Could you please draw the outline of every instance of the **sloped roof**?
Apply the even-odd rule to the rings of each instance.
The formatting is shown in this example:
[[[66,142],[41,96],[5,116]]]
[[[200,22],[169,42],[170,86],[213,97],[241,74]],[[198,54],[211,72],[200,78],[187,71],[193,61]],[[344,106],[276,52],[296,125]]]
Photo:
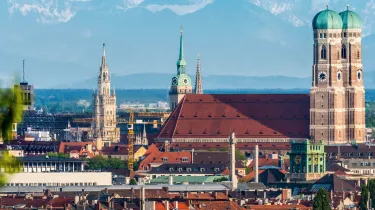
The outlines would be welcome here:
[[[316,192],[321,188],[328,191],[339,192],[345,191],[348,192],[353,192],[359,190],[350,182],[346,180],[339,178],[337,175],[333,174],[327,174],[310,186],[309,186],[307,190],[311,192]]]
[[[183,138],[227,138],[233,130],[238,138],[309,138],[309,115],[310,102],[309,95],[301,94],[202,94],[198,95],[192,94],[187,94],[172,113],[163,126],[157,137],[158,139]]]

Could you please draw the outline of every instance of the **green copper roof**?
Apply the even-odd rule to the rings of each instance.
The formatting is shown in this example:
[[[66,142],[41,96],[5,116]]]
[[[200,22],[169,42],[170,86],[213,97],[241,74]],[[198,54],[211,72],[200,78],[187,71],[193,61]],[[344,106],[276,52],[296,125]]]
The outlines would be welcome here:
[[[175,86],[191,86],[191,78],[186,74],[178,74],[178,75],[172,78],[172,85]]]
[[[312,23],[313,29],[341,29],[343,25],[342,20],[340,16],[337,12],[330,10],[327,7],[327,9],[322,11],[315,15],[315,16]]]
[[[360,17],[355,12],[351,11],[349,9],[340,13],[339,14],[341,17],[343,24],[343,29],[358,29],[362,28],[362,21]]]
[[[179,58],[178,62],[177,60],[177,64],[178,68],[180,66],[186,66],[186,62],[184,58],[184,51],[183,47],[184,49],[183,42],[183,34],[182,29],[181,27],[180,43]]]

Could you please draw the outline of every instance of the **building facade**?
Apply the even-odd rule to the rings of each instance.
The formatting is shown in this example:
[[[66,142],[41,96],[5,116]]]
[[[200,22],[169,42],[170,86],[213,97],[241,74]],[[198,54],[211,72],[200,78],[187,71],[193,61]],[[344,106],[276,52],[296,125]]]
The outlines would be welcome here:
[[[102,61],[98,78],[98,89],[94,92],[93,97],[93,122],[92,126],[94,141],[97,146],[99,150],[103,147],[109,147],[113,143],[118,143],[120,140],[120,131],[117,127],[116,112],[116,94],[114,89],[111,95],[111,85],[110,76],[107,63],[106,58],[105,44],[103,44],[103,48]]]
[[[172,80],[169,94],[170,100],[170,106],[171,110],[174,110],[185,95],[186,94],[191,94],[192,92],[192,87],[191,78],[187,75],[186,71],[186,67],[187,63],[184,57],[183,32],[181,28],[180,35],[180,43],[179,58],[176,65],[177,65],[177,75],[172,78]]]
[[[327,5],[327,9],[320,12],[314,17],[312,25],[314,34],[314,53],[312,75],[312,85],[310,93],[310,134],[313,139],[320,140],[324,139],[328,144],[335,143],[347,143],[353,140],[360,142],[365,142],[366,138],[365,127],[365,105],[364,96],[365,92],[363,84],[362,67],[362,29],[362,21],[358,15],[348,9],[340,13],[328,9]]]
[[[319,179],[325,175],[326,169],[326,154],[324,151],[324,141],[315,142],[311,142],[310,140],[306,140],[302,142],[296,142],[292,141],[291,147],[291,151],[289,155],[290,157],[290,179],[296,181],[302,181],[315,180]]]

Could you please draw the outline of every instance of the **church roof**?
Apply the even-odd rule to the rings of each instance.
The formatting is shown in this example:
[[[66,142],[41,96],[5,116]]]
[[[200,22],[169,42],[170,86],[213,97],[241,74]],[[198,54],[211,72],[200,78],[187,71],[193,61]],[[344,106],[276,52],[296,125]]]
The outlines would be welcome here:
[[[187,94],[182,100],[167,120],[157,136],[158,139],[173,138],[228,138],[231,132],[235,132],[237,138],[309,138],[309,116],[310,100],[309,95],[301,94],[201,94],[197,95],[193,94]]]

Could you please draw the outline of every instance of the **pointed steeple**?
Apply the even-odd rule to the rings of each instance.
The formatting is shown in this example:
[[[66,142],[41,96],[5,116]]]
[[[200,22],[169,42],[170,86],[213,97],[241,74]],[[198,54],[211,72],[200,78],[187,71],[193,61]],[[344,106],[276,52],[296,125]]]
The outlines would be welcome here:
[[[200,59],[200,55],[198,53],[197,69],[196,73],[195,90],[195,94],[203,94],[202,80],[201,73]]]
[[[105,67],[107,65],[106,62],[106,56],[105,43],[103,43],[102,59],[102,61],[101,68]]]
[[[182,27],[181,25],[180,32],[180,43],[179,56],[179,60],[178,58],[177,64],[178,74],[180,74],[185,73],[185,69],[186,63],[184,56],[184,52],[183,37],[183,32]]]
[[[144,124],[143,135],[142,134],[142,139],[146,139],[145,138],[147,139],[146,126],[146,124]]]

